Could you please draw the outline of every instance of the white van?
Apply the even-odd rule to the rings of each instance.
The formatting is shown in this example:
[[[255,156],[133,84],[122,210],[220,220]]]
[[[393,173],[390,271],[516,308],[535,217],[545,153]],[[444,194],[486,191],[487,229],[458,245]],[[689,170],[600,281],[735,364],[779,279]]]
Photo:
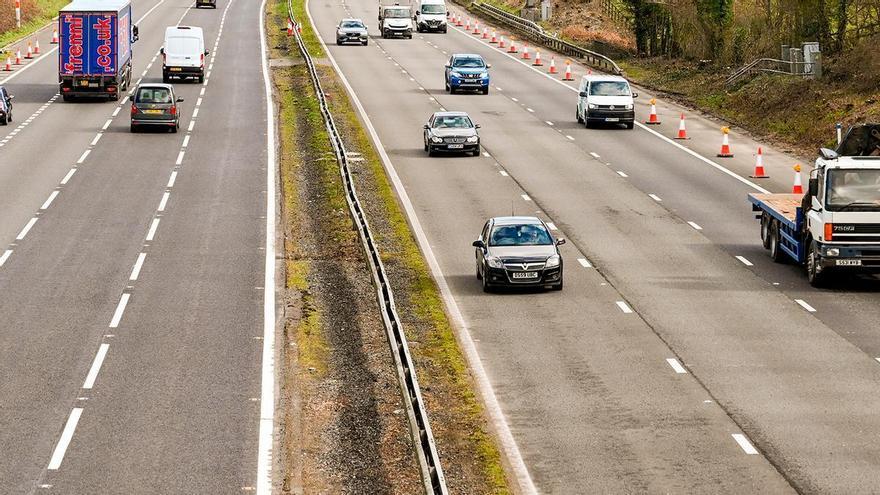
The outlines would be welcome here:
[[[202,28],[191,26],[171,26],[166,28],[164,44],[161,50],[163,58],[163,82],[168,83],[173,78],[197,78],[200,83],[204,82],[205,66],[205,56],[209,53],[205,48]]]
[[[608,75],[587,75],[582,77],[580,85],[576,113],[577,121],[589,128],[591,124],[602,123],[618,124],[623,122],[629,130],[634,128],[634,108],[633,99],[639,95],[633,92],[627,80],[620,76]]]
[[[415,15],[417,32],[436,31],[447,33],[447,17],[448,11],[444,0],[419,0],[417,3],[417,9]]]

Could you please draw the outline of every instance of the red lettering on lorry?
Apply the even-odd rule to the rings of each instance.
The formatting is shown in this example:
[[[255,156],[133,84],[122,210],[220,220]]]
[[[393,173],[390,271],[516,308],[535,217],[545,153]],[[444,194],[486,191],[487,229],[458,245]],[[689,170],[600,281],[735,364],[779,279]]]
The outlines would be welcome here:
[[[68,58],[63,68],[65,73],[73,73],[82,70],[83,61],[82,56],[84,51],[83,46],[83,18],[69,15],[64,17],[64,21],[68,26]]]
[[[110,73],[114,72],[113,61],[109,55],[112,54],[112,25],[113,17],[108,16],[102,19],[98,19],[96,23],[92,26],[95,30],[97,34],[97,38],[101,43],[96,48],[98,56],[96,60],[97,64],[103,68],[105,72]]]

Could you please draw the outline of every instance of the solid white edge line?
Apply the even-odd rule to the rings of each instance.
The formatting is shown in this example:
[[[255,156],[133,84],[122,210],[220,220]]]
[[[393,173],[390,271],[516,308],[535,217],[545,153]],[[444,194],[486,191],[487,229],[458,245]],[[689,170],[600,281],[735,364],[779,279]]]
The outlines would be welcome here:
[[[746,258],[738,255],[734,257],[746,266],[753,266],[753,263]]]
[[[497,434],[502,451],[523,495],[537,494],[537,490],[507,422],[478,353],[465,320],[453,296],[405,189],[364,107],[319,33],[315,30],[318,40],[360,114],[375,145],[388,175],[409,219],[413,232],[435,280],[453,324],[457,339],[465,355],[486,409],[486,414]],[[311,24],[315,25],[306,0],[305,10]]]
[[[577,260],[582,267],[587,268],[591,268],[592,266],[589,261],[585,258],[578,258]]]
[[[266,102],[266,144],[267,148],[266,207],[266,224],[264,281],[263,336],[262,343],[260,409],[257,462],[257,495],[272,495],[272,461],[275,402],[275,337],[276,333],[275,282],[276,190],[276,147],[274,103],[268,63],[269,56],[266,44],[265,10],[266,0],[262,0],[260,6],[259,22],[260,34],[261,62]],[[325,51],[329,52],[324,45]]]
[[[137,280],[138,278],[144,262],[145,261],[146,253],[140,252],[131,272],[129,279],[131,281]]]
[[[616,301],[616,304],[622,312],[626,314],[630,314],[634,312],[633,311],[624,301]]]
[[[802,299],[795,299],[795,302],[807,311],[813,313],[811,312],[816,312],[816,309],[812,307],[812,306]]]
[[[746,454],[750,455],[754,455],[758,454],[758,452],[744,434],[732,434],[732,436],[737,443],[743,450]]]
[[[161,219],[155,217],[152,221],[145,239],[147,241],[153,241],[156,233],[157,228]]]
[[[41,206],[40,210],[47,210],[54,200],[58,195],[60,191],[56,190],[54,190],[47,199]]]
[[[0,257],[0,267],[2,267],[14,251],[12,249],[8,249],[4,251],[4,252]]]
[[[36,217],[32,217],[25,226],[20,232],[16,238],[16,240],[23,240],[37,221],[39,219]]]
[[[95,382],[109,347],[108,343],[102,343],[99,348],[82,387],[84,389],[89,389],[93,388]]]
[[[58,470],[60,467],[67,449],[70,443],[83,410],[82,408],[73,408],[68,418],[61,435],[52,455],[47,470]]]
[[[687,371],[677,359],[673,358],[667,358],[666,361],[673,369],[677,374],[687,374]]]
[[[127,293],[123,293],[120,298],[120,299],[109,324],[109,328],[117,328],[120,322],[125,310],[131,294]]]

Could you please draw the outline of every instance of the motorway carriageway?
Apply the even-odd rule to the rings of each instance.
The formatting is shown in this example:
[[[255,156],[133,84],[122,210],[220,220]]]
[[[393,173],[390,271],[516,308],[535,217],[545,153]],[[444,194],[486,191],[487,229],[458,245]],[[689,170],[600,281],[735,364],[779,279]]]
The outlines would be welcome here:
[[[757,143],[735,132],[732,137],[737,158],[722,163],[713,157],[720,145],[720,125],[698,116],[688,118],[690,142],[673,143],[680,107],[659,105],[663,126],[649,129],[585,129],[574,121],[576,83],[562,83],[457,28],[443,34],[416,34],[413,40],[381,40],[375,27],[375,3],[363,1],[311,0],[308,9],[323,39],[333,41],[335,26],[342,17],[362,17],[372,29],[371,46],[327,47],[352,88],[392,170],[430,263],[434,261],[454,317],[460,310],[464,347],[474,346],[480,358],[473,371],[488,397],[490,415],[515,476],[524,492],[563,493],[661,492],[858,492],[879,485],[880,377],[876,281],[859,280],[830,291],[812,290],[798,267],[771,264],[763,251],[745,194],[759,190],[786,192],[791,186],[793,159],[765,146],[766,164],[773,178],[756,184],[748,179]],[[537,214],[571,242],[561,249],[566,260],[566,287],[563,292],[483,294],[475,277],[472,243],[487,217],[510,214]],[[466,110],[482,127],[484,156],[428,158],[422,150],[421,126],[433,111]],[[493,66],[491,95],[447,95],[443,89],[443,64],[452,53],[481,53]],[[649,94],[638,99],[637,116],[644,121]],[[586,71],[576,66],[575,80]]]
[[[181,133],[129,132],[129,102],[81,101],[63,104],[58,97],[56,48],[48,43],[51,29],[38,32],[44,55],[0,79],[15,96],[15,124],[0,130],[0,311],[3,316],[0,334],[0,451],[15,454],[0,456],[0,492],[9,493],[235,493],[267,486],[267,469],[257,476],[261,404],[265,395],[264,314],[271,314],[274,287],[264,288],[267,237],[273,240],[274,195],[267,185],[267,110],[261,51],[259,3],[236,0],[219,0],[217,10],[195,10],[187,0],[137,0],[132,4],[141,39],[134,45],[133,80],[161,83],[161,47],[165,27],[179,23],[203,26],[209,55],[205,83],[174,82],[181,103]]]

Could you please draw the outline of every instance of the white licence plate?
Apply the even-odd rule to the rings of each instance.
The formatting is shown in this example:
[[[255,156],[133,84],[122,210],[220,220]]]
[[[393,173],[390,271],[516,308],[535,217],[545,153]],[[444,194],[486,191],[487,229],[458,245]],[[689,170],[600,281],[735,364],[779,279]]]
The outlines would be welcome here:
[[[449,150],[450,149],[463,149],[464,144],[452,144],[448,145]]]
[[[606,118],[605,121],[608,122],[618,122],[619,120],[619,118]]]
[[[538,278],[538,273],[536,272],[513,272],[511,276],[512,276],[513,279],[529,279]]]
[[[847,260],[839,259],[841,260],[836,260],[836,265],[839,266],[861,266],[862,264],[862,260]]]

